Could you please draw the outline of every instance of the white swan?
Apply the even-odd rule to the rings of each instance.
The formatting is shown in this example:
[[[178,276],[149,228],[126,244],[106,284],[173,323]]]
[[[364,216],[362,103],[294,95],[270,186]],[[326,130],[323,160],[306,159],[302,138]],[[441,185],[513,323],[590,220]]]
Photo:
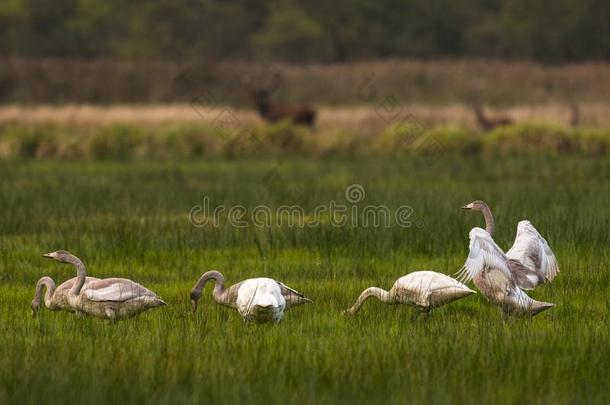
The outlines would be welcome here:
[[[277,322],[283,319],[285,309],[307,303],[313,302],[302,294],[277,281],[267,278],[256,278],[244,280],[225,289],[224,284],[224,277],[219,271],[208,271],[202,275],[192,290],[190,296],[193,312],[195,312],[204,287],[207,281],[211,280],[215,282],[213,293],[215,301],[222,305],[237,309],[240,314],[246,321],[259,322]]]
[[[533,289],[546,281],[552,281],[560,270],[555,256],[547,242],[528,220],[523,220],[518,223],[516,238],[513,245],[506,255],[509,265],[509,269],[513,274],[516,282],[519,287],[526,290]],[[491,211],[488,205],[479,199],[461,207],[465,209],[482,212],[486,223],[486,230],[491,237],[494,235],[495,225]]]
[[[54,280],[50,277],[44,275],[37,283],[34,297],[31,303],[32,312],[34,316],[36,316],[41,307],[41,298],[43,289],[46,288],[44,299],[44,303],[47,309],[54,311],[66,310],[73,311],[68,302],[68,293],[76,281],[76,277],[68,280],[56,287]],[[92,281],[100,279],[92,277],[86,277],[86,278],[83,288],[87,288],[88,284]]]
[[[166,305],[155,293],[130,280],[121,278],[111,278],[91,281],[84,289],[86,278],[86,269],[81,260],[67,251],[60,250],[55,252],[44,254],[44,257],[53,259],[59,262],[75,265],[77,272],[76,281],[68,291],[67,300],[70,307],[76,311],[106,319],[115,320],[128,318],[155,307]]]
[[[381,301],[388,304],[407,304],[424,311],[428,311],[433,308],[443,305],[475,293],[475,292],[460,282],[446,275],[431,271],[417,271],[409,274],[398,279],[389,291],[376,287],[370,287],[364,290],[351,308],[345,311],[346,314],[352,315],[357,313],[364,302],[370,297],[375,297]]]
[[[286,302],[281,293],[280,287],[274,280],[267,278],[254,278],[245,280],[240,287],[237,295],[236,304],[239,313],[245,320],[255,322],[278,322],[283,319],[286,306]]]
[[[518,285],[515,277],[511,270],[509,260],[505,254],[496,244],[489,233],[481,228],[475,227],[470,232],[470,250],[467,260],[457,276],[464,282],[472,280],[487,300],[501,309],[504,319],[511,315],[525,314],[533,316],[555,305],[554,304],[536,301],[529,297]]]

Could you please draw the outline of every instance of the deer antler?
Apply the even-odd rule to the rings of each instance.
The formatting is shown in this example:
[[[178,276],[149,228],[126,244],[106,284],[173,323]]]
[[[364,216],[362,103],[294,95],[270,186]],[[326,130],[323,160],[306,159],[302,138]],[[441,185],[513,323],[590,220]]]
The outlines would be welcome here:
[[[268,83],[267,84],[266,88],[269,92],[273,92],[278,89],[283,82],[283,74],[279,71],[274,69],[270,71],[270,78]]]
[[[253,78],[253,76],[251,72],[247,72],[239,75],[238,78],[239,83],[244,87],[247,91],[252,92],[256,91],[255,82]]]
[[[271,93],[278,89],[283,81],[283,76],[281,72],[275,69],[267,68],[262,67],[258,72],[254,71],[250,71],[239,76],[238,81],[250,92],[254,92],[263,91]]]

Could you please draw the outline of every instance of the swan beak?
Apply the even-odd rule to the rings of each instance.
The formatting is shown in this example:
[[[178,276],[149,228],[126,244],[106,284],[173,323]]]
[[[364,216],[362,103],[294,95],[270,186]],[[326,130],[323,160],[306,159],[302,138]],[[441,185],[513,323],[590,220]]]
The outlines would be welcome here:
[[[51,258],[52,260],[55,256],[56,255],[55,252],[50,252],[52,253],[46,253],[42,255],[42,256],[46,258]]]
[[[472,209],[472,203],[471,203],[469,204],[468,204],[464,206],[460,207],[463,209]]]
[[[197,309],[198,304],[197,300],[191,299],[192,312],[195,313]]]

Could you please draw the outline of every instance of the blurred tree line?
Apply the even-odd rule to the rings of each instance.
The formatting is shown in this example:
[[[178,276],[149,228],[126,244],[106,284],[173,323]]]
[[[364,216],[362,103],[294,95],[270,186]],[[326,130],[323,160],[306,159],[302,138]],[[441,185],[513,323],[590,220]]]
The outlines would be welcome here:
[[[330,0],[129,0],[3,0],[0,4],[0,56],[87,58],[157,59],[192,58],[279,60],[290,62],[336,62],[397,57],[413,57],[422,58],[485,57],[515,59],[530,59],[546,62],[610,59],[610,1],[604,0]]]

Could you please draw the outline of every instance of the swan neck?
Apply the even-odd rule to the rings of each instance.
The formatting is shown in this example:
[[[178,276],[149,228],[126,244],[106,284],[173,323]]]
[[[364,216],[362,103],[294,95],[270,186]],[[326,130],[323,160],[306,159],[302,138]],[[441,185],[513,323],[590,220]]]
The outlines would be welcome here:
[[[389,292],[380,288],[373,288],[371,294],[381,301],[385,303],[391,303],[392,301],[391,296]]]
[[[493,237],[495,229],[495,224],[493,216],[490,209],[487,205],[483,205],[481,211],[484,217],[486,226],[486,231]]]
[[[213,291],[213,296],[216,302],[220,303],[224,303],[225,294],[224,281],[225,283],[224,277],[220,272],[216,271],[208,271],[202,275],[196,285],[193,289],[191,293],[192,298],[197,302],[200,298],[205,285],[208,281],[213,280],[215,284]]]
[[[374,297],[385,303],[391,303],[392,299],[390,293],[387,291],[377,287],[370,287],[363,291],[359,297],[354,305],[347,311],[353,314],[358,312],[365,301],[370,297]]]
[[[55,282],[49,277],[46,276],[41,278],[38,282],[36,287],[36,291],[34,299],[34,303],[35,302],[37,306],[40,302],[42,294],[42,290],[46,287],[46,291],[44,299],[45,305],[47,308],[51,308],[54,294],[56,287]]]
[[[70,295],[79,295],[82,288],[85,283],[87,274],[86,275],[86,270],[85,266],[81,260],[75,256],[71,255],[66,259],[66,262],[71,264],[76,267],[77,273],[77,279],[74,285],[70,291]]]

